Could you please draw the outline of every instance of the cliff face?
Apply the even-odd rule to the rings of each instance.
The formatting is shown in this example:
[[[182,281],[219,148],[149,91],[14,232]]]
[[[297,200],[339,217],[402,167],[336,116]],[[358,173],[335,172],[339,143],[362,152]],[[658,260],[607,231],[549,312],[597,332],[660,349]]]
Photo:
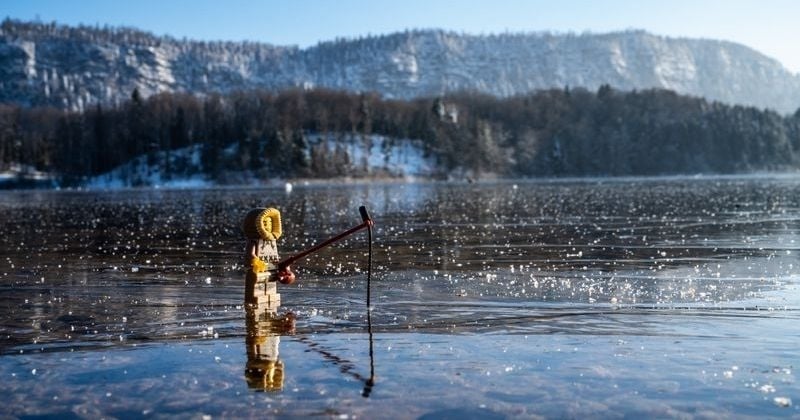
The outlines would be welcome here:
[[[800,108],[800,77],[787,71],[780,63],[742,45],[722,41],[666,38],[638,31],[593,35],[512,34],[475,36],[439,31],[412,31],[382,36],[327,42],[305,49],[253,43],[197,42],[155,36],[132,29],[102,29],[4,21],[0,29],[0,101],[29,105],[47,105],[80,110],[97,103],[118,103],[128,99],[135,88],[145,97],[160,92],[183,92],[199,94],[257,88],[324,87],[356,91],[376,91],[388,97],[408,98],[465,89],[506,96],[547,88],[584,87],[593,90],[606,83],[621,90],[661,88],[723,102],[769,108],[788,113]]]
[[[436,94],[461,89],[475,90],[505,96],[546,88],[570,86],[594,90],[605,83],[622,90],[654,88],[667,88],[682,93],[730,103],[772,108],[785,112],[793,112],[800,104],[800,78],[787,71],[780,63],[742,45],[719,41],[665,38],[638,31],[600,35],[520,35],[468,36],[442,32],[413,32],[355,41],[323,44],[303,52],[308,81],[322,86],[375,91],[398,97]]]

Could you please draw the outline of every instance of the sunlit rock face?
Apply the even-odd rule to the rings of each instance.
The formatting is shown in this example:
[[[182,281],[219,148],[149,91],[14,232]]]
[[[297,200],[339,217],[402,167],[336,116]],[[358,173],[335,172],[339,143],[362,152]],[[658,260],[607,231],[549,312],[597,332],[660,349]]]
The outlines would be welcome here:
[[[461,90],[477,91],[506,97],[545,88],[583,87],[593,90],[606,83],[621,90],[661,88],[720,101],[793,112],[800,106],[800,77],[788,71],[779,62],[742,45],[723,41],[663,37],[637,31],[602,34],[555,34],[539,33],[474,36],[441,31],[410,31],[381,36],[325,42],[306,49],[254,43],[200,42],[158,37],[131,29],[80,28],[5,21],[0,29],[0,101],[31,105],[49,105],[78,110],[97,103],[114,104],[128,99],[135,88],[145,97],[162,92],[184,92],[200,94],[258,88],[271,89],[322,87],[366,92],[374,90],[388,97],[407,98],[436,95]]]

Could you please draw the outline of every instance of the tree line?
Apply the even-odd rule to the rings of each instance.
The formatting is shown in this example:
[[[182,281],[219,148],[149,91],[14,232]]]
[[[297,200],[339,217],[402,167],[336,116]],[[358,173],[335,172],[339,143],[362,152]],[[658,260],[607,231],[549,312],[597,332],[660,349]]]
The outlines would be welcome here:
[[[404,139],[417,139],[426,154],[436,160],[440,176],[501,177],[639,175],[714,173],[736,173],[795,170],[800,162],[800,111],[789,117],[767,110],[723,104],[661,90],[622,92],[604,85],[594,92],[578,88],[553,89],[506,98],[468,92],[409,100],[392,100],[374,94],[324,90],[251,91],[201,97],[184,94],[163,94],[144,98],[135,90],[128,102],[118,106],[96,106],[83,112],[0,104],[0,171],[17,164],[56,174],[63,185],[76,185],[87,178],[107,172],[140,156],[159,168],[166,178],[191,175],[201,170],[209,179],[218,181],[242,171],[265,177],[325,177],[339,175],[369,175],[334,143],[355,137],[368,145],[372,134],[386,136],[387,144]],[[163,152],[192,147],[199,153],[200,166]]]

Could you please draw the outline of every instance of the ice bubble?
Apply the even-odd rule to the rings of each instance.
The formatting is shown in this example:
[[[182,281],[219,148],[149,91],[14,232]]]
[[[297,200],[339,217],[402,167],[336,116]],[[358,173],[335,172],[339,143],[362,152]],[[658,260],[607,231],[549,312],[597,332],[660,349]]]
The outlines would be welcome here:
[[[762,393],[774,393],[775,391],[775,387],[769,384],[764,384],[766,385],[762,385],[759,389]]]

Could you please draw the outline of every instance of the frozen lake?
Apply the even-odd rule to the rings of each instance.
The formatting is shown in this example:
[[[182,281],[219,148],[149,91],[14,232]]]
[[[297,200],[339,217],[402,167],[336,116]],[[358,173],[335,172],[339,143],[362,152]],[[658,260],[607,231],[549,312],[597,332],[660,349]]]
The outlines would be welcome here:
[[[139,190],[107,192],[34,191],[4,192],[0,196],[0,391],[4,397],[0,417],[63,418],[330,416],[340,418],[601,418],[646,417],[755,418],[800,416],[800,389],[796,374],[800,358],[800,177],[650,178],[646,179],[296,186],[291,193],[278,189]],[[282,210],[284,231],[278,247],[285,257],[359,223],[358,205],[367,205],[375,221],[371,332],[367,333],[365,232],[296,264],[297,284],[279,287],[282,319],[260,333],[276,346],[284,374],[271,388],[257,385],[244,374],[254,362],[248,353],[254,322],[243,309],[242,218],[250,208],[274,206]],[[366,385],[374,369],[374,387]]]

